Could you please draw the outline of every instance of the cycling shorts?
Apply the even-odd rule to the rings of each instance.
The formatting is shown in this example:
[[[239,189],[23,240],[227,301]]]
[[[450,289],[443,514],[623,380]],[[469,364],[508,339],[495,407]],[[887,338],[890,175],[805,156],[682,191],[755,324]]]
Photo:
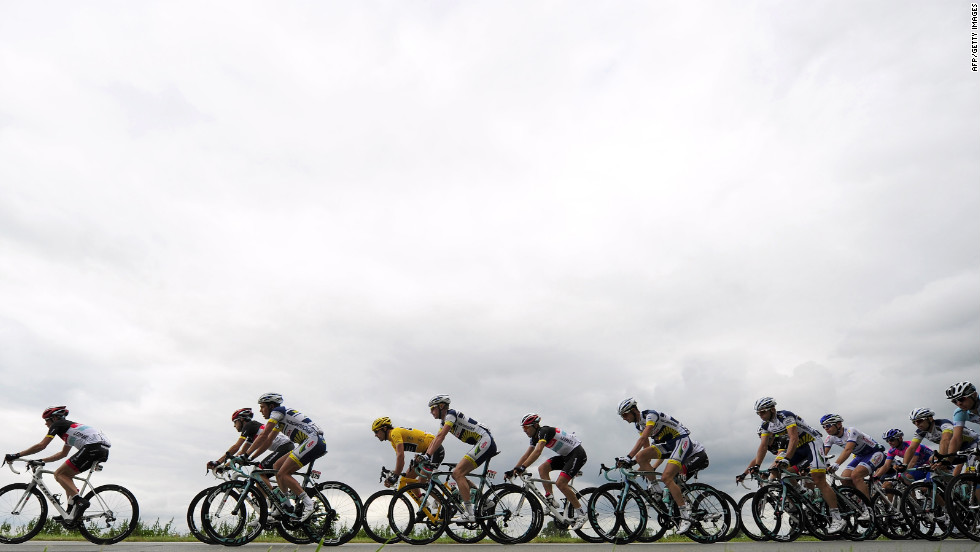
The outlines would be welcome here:
[[[474,446],[464,457],[464,459],[469,459],[478,467],[497,454],[497,449],[496,444],[491,435],[488,434],[479,439]]]
[[[797,449],[791,459],[789,459],[791,465],[800,469],[809,468],[812,473],[826,473],[826,461],[822,452],[818,446],[817,441],[811,441],[807,443],[798,445]]]
[[[587,455],[583,447],[579,444],[566,455],[557,455],[545,461],[554,469],[560,470],[568,479],[574,478],[581,470],[587,461]]]
[[[65,462],[80,472],[88,470],[97,462],[104,462],[108,459],[109,451],[109,447],[102,443],[95,443],[83,447]]]
[[[650,447],[657,450],[658,454],[657,458],[666,458],[668,463],[682,467],[687,464],[693,453],[692,441],[688,435],[682,435],[660,443],[656,443]]]
[[[314,434],[302,442],[298,443],[289,454],[289,457],[301,467],[302,467],[327,453],[325,442],[320,435]]]
[[[689,478],[694,477],[698,472],[707,468],[709,464],[709,460],[706,451],[702,450],[689,455],[682,468],[682,474]]]
[[[869,472],[873,472],[882,466],[885,460],[885,452],[873,449],[866,454],[859,456],[854,456],[846,466],[847,469],[852,470],[859,466],[864,466]]]

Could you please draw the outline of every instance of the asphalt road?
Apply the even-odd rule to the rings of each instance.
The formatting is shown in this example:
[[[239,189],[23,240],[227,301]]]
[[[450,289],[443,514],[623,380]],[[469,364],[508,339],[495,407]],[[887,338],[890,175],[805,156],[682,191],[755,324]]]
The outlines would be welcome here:
[[[489,541],[485,544],[473,545],[447,544],[431,544],[419,547],[403,544],[389,545],[385,548],[406,551],[413,548],[430,552],[461,552],[465,547],[481,546],[499,547],[509,552],[612,552],[615,548],[633,550],[654,549],[658,552],[692,552],[699,549],[738,552],[775,552],[779,551],[804,552],[980,552],[980,543],[968,540],[948,539],[942,542],[916,541],[894,541],[884,540],[869,542],[834,541],[828,542],[803,541],[791,543],[767,543],[745,542],[723,543],[708,545],[690,542],[672,543],[633,544],[615,547],[608,544],[531,544],[502,547]],[[185,552],[227,550],[231,551],[237,548],[224,548],[196,543],[139,542],[124,542],[108,547],[99,546],[84,542],[31,541],[27,543],[15,545],[0,545],[0,550],[22,552],[91,552],[100,551],[123,552]],[[299,546],[288,544],[252,543],[236,549],[254,552],[309,552],[315,550],[315,545]],[[376,552],[380,545],[374,544],[349,544],[340,547],[347,552]]]

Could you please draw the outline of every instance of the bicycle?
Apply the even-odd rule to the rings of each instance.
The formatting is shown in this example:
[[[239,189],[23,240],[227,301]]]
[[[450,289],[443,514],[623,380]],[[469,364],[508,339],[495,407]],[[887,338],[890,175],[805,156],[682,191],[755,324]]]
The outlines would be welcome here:
[[[17,459],[8,464],[11,471],[18,475],[23,473],[14,469],[13,462],[25,462],[33,474],[30,483],[14,483],[0,489],[0,542],[10,544],[26,542],[38,534],[46,522],[49,502],[60,515],[53,518],[67,529],[78,529],[85,539],[95,544],[108,545],[117,543],[129,536],[137,526],[139,515],[139,507],[135,497],[129,490],[119,485],[111,484],[94,487],[90,480],[94,473],[102,470],[102,464],[97,461],[84,475],[78,474],[72,478],[81,483],[79,495],[88,502],[88,506],[75,506],[83,509],[80,514],[67,512],[60,503],[60,495],[51,493],[42,479],[43,474],[54,474],[51,470],[40,469],[45,465],[38,460]]]
[[[944,497],[946,486],[952,475],[936,465],[931,466],[924,466],[918,469],[931,472],[931,477],[911,484],[905,490],[902,497],[902,510],[906,520],[910,527],[913,534],[920,538],[935,541],[942,540],[949,536],[952,531],[953,525],[946,511]]]
[[[680,510],[670,494],[665,488],[661,495],[653,491],[659,485],[653,485],[648,490],[637,481],[637,476],[661,476],[661,472],[632,470],[624,467],[609,468],[602,464],[599,472],[610,482],[598,487],[590,498],[588,505],[589,520],[595,530],[605,541],[617,544],[626,544],[642,538],[642,542],[650,542],[660,539],[668,529],[677,527],[681,518]],[[684,534],[696,542],[707,543],[716,542],[727,534],[731,523],[731,513],[728,500],[707,484],[689,484],[683,476],[676,479],[690,508],[691,528]],[[608,474],[617,470],[620,476],[614,479]],[[656,519],[648,515],[648,507],[656,513]],[[652,527],[649,533],[643,532]]]
[[[544,521],[544,514],[551,516],[557,529],[561,531],[569,530],[573,518],[572,507],[564,496],[561,504],[549,502],[535,483],[553,483],[550,479],[535,478],[526,472],[519,475],[522,484],[496,494],[494,498],[497,502],[503,504],[511,516],[506,520],[497,523],[504,526],[502,530],[509,530],[509,524],[529,515],[531,522],[522,536],[513,536],[515,543],[524,543],[530,541],[541,531]],[[573,530],[578,537],[589,543],[603,542],[602,538],[589,525]],[[579,491],[572,489],[582,505],[587,505],[589,496],[596,490],[593,486]],[[524,512],[529,509],[529,513]]]
[[[388,510],[392,499],[398,490],[409,484],[418,483],[420,480],[401,476],[398,489],[392,489],[388,488],[377,491],[364,501],[363,509],[362,528],[371,539],[382,544],[389,544],[401,541],[401,537],[392,529],[388,519]],[[379,478],[379,483],[391,476],[394,472],[382,466]]]
[[[795,541],[803,532],[804,528],[813,536],[820,540],[831,540],[848,535],[849,528],[854,527],[856,532],[859,526],[855,521],[862,511],[855,503],[864,498],[859,491],[831,488],[837,497],[839,513],[847,524],[840,534],[827,532],[831,519],[829,508],[818,488],[809,486],[810,477],[807,472],[795,473],[784,468],[777,471],[770,470],[770,475],[775,475],[777,481],[764,486],[757,492],[752,501],[752,510],[754,519],[765,535],[773,540],[784,542]],[[859,540],[862,535],[855,533],[854,538]]]
[[[328,546],[335,546],[347,542],[355,536],[360,526],[362,506],[356,491],[342,482],[332,481],[316,484],[312,480],[320,478],[320,472],[313,469],[313,461],[306,466],[301,484],[314,503],[314,512],[304,521],[300,521],[294,512],[289,497],[278,487],[271,487],[262,477],[275,476],[275,470],[256,469],[246,474],[244,467],[257,464],[240,458],[232,458],[228,467],[243,477],[220,484],[205,498],[202,507],[202,525],[207,535],[221,544],[233,546],[243,545],[255,539],[263,529],[273,528],[285,539],[295,544],[318,542]]]
[[[874,520],[878,530],[887,537],[894,540],[902,540],[911,538],[911,528],[905,519],[902,509],[902,495],[906,487],[906,483],[902,476],[894,475],[880,477],[870,476],[869,481],[869,488],[871,492],[871,502]],[[896,485],[890,488],[883,485],[888,481],[892,482]]]
[[[956,528],[969,538],[975,541],[980,541],[980,475],[977,471],[977,464],[980,459],[980,447],[966,452],[958,452],[948,456],[957,457],[968,463],[963,472],[950,480],[946,487],[944,496],[951,519]]]
[[[455,463],[441,463],[450,470],[433,471],[428,481],[406,485],[395,493],[389,505],[388,518],[392,530],[404,541],[411,544],[427,544],[436,540],[444,533],[448,533],[452,539],[462,543],[478,542],[487,536],[498,542],[507,542],[507,538],[494,527],[492,531],[488,521],[494,517],[491,497],[496,489],[488,480],[496,477],[496,472],[489,469],[490,458],[484,464],[482,473],[470,473],[466,477],[478,480],[478,485],[471,489],[471,501],[474,505],[475,521],[465,522],[454,519],[466,511],[458,491],[449,484]]]
[[[764,486],[769,475],[769,470],[760,470],[757,466],[747,473],[743,473],[736,476],[736,483],[749,490],[750,492],[744,495],[737,501],[736,506],[737,517],[736,522],[742,532],[750,539],[759,542],[771,539],[763,531],[756,522],[753,516],[752,507],[752,500],[757,492]],[[753,490],[744,484],[747,477],[756,482],[757,488]]]
[[[201,506],[205,497],[212,493],[217,488],[217,484],[203,489],[194,496],[189,504],[186,515],[186,521],[191,535],[206,544],[218,544],[205,533],[201,527],[202,510]],[[214,477],[223,481],[227,481],[239,476],[236,472],[230,470],[225,466],[208,467],[207,473],[213,474]]]

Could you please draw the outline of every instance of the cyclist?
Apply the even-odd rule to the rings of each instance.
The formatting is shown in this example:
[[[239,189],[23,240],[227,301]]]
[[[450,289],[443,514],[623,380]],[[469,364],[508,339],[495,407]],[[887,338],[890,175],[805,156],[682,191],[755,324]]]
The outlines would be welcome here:
[[[907,465],[903,463],[905,454],[911,443],[903,440],[904,434],[902,430],[895,428],[884,432],[882,437],[891,447],[886,453],[885,463],[877,469],[873,476],[878,478],[903,472],[910,481],[916,481],[926,479],[931,479],[931,473],[923,470],[911,469],[918,463],[924,464],[933,454],[932,449],[920,444],[914,449],[911,463]],[[886,481],[883,485],[890,488],[891,483]]]
[[[950,451],[960,450],[965,440],[964,436],[966,428],[966,422],[980,424],[980,402],[976,388],[971,382],[965,381],[950,386],[946,391],[947,398],[958,407],[953,416],[953,431],[950,443]]]
[[[464,524],[476,521],[473,504],[471,500],[471,484],[465,476],[497,454],[497,446],[489,430],[475,420],[456,410],[449,408],[451,400],[448,395],[440,394],[433,397],[428,403],[431,415],[441,421],[440,429],[420,460],[425,464],[430,464],[436,452],[442,445],[447,435],[451,433],[461,441],[474,447],[456,464],[452,472],[452,476],[456,483],[464,504],[465,511],[461,520]]]
[[[954,431],[954,423],[947,419],[936,419],[934,411],[928,408],[917,408],[910,412],[910,419],[917,428],[909,448],[905,453],[904,462],[910,469],[913,464],[910,463],[914,448],[925,439],[938,444],[938,452],[945,455],[957,451],[963,451],[973,446],[978,440],[977,432],[964,426],[961,433],[963,439],[957,448],[952,448],[952,439]],[[930,460],[934,462],[937,460],[934,455]],[[957,470],[962,466],[957,466]]]
[[[839,414],[828,414],[820,418],[820,424],[828,434],[823,438],[824,454],[829,454],[832,446],[838,445],[844,448],[835,462],[828,462],[827,471],[831,473],[835,472],[853,455],[842,473],[842,477],[850,477],[846,484],[854,487],[870,500],[870,492],[864,478],[874,471],[880,468],[885,462],[885,449],[869,435],[852,427],[844,428],[843,419]],[[866,521],[870,519],[870,513],[866,509],[857,520]]]
[[[564,432],[558,428],[550,426],[542,426],[540,416],[535,413],[529,413],[522,418],[521,424],[523,432],[530,438],[530,445],[518,461],[514,469],[504,473],[508,479],[523,472],[539,458],[545,446],[557,454],[540,464],[538,471],[540,478],[550,481],[550,473],[552,469],[561,470],[555,484],[573,508],[573,515],[569,525],[573,529],[580,529],[586,520],[586,513],[574,490],[570,485],[571,480],[578,474],[587,461],[587,456],[580,439],[573,433]],[[543,484],[545,492],[545,498],[553,508],[559,508],[559,504],[552,494],[552,484],[547,482]]]
[[[691,528],[691,506],[687,503],[675,479],[676,475],[699,471],[707,467],[709,462],[705,449],[699,442],[690,438],[690,431],[679,421],[665,413],[654,410],[639,410],[636,399],[628,398],[619,403],[617,411],[622,419],[634,425],[640,435],[628,454],[616,459],[618,465],[632,466],[636,462],[643,471],[654,471],[666,458],[667,464],[662,473],[661,480],[666,486],[679,508],[681,520],[676,528],[677,533],[685,533]],[[651,492],[662,493],[657,481],[647,478],[652,483]],[[651,464],[651,460],[656,460],[656,464]]]
[[[826,479],[826,461],[818,445],[822,435],[819,431],[809,427],[802,418],[787,410],[776,410],[776,401],[771,397],[764,397],[755,402],[755,411],[762,420],[762,434],[756,457],[750,462],[746,472],[756,469],[760,466],[768,449],[768,435],[775,435],[779,437],[785,435],[788,439],[786,449],[782,455],[777,455],[772,467],[782,467],[795,466],[799,468],[809,467],[812,482],[820,491],[829,508],[831,521],[827,529],[829,533],[839,533],[847,524],[840,516],[836,496]]]
[[[3,462],[8,463],[15,459],[36,453],[46,448],[55,437],[61,438],[65,444],[62,450],[48,457],[34,461],[45,464],[67,457],[73,447],[79,450],[54,471],[54,477],[65,491],[69,515],[76,519],[88,505],[88,501],[79,495],[79,489],[75,486],[73,478],[83,471],[89,470],[97,462],[107,461],[111,444],[102,432],[94,427],[78,423],[67,419],[69,412],[66,406],[53,406],[45,409],[41,416],[48,428],[46,435],[40,442],[20,452],[6,455]]]
[[[297,508],[294,512],[301,522],[307,520],[313,512],[314,504],[293,474],[305,465],[326,454],[327,448],[323,438],[322,431],[312,420],[297,410],[282,406],[283,398],[279,393],[265,393],[258,398],[260,411],[267,420],[264,428],[250,448],[249,453],[255,455],[260,454],[271,447],[277,433],[283,433],[293,444],[293,449],[285,456],[278,459],[273,466],[276,471],[276,478],[280,486],[284,487],[296,496]]]
[[[408,471],[402,474],[405,464],[405,452],[420,454],[424,453],[435,438],[434,435],[417,429],[401,427],[394,427],[391,419],[386,416],[375,419],[372,425],[372,430],[376,438],[380,441],[389,441],[395,451],[396,461],[393,474],[385,480],[384,485],[389,488],[397,483],[401,474],[409,479],[415,479],[421,477],[411,465]],[[445,459],[445,448],[440,446],[435,452],[432,458],[432,463],[439,464]]]
[[[248,457],[258,435],[265,426],[260,422],[253,419],[254,414],[251,408],[242,408],[233,412],[232,419],[235,429],[240,433],[239,437],[235,442],[218,460],[208,462],[208,469],[212,468],[239,454]],[[273,452],[259,462],[257,468],[262,469],[271,469],[278,459],[288,454],[293,448],[292,442],[283,434],[277,433],[271,446]]]

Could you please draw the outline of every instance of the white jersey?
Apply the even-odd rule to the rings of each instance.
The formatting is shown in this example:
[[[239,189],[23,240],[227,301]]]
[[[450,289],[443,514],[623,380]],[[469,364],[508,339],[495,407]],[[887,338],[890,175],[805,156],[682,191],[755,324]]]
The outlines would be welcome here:
[[[531,446],[535,446],[539,442],[543,442],[545,447],[550,449],[559,455],[564,456],[582,444],[580,439],[573,433],[563,432],[561,429],[549,426],[541,426],[535,434],[530,439]]]
[[[88,445],[101,444],[107,447],[112,445],[101,431],[91,426],[81,424],[64,419],[60,419],[52,423],[48,432],[48,436],[52,437],[56,436],[62,438],[65,443],[70,446],[79,449]]]
[[[843,428],[841,436],[826,435],[823,440],[825,449],[830,449],[834,444],[843,447],[849,442],[854,442],[855,446],[852,452],[853,456],[862,456],[876,452],[880,452],[885,450],[883,446],[877,443],[871,436],[852,427]]]
[[[317,438],[322,435],[322,430],[308,417],[296,410],[287,408],[282,406],[278,406],[271,411],[269,418],[269,423],[277,425],[280,432],[287,436],[293,443],[301,443],[312,438]]]
[[[461,441],[468,444],[475,444],[483,438],[492,438],[488,429],[473,419],[468,417],[464,414],[453,409],[449,409],[444,421],[442,421],[441,426],[449,426],[451,433]]]

